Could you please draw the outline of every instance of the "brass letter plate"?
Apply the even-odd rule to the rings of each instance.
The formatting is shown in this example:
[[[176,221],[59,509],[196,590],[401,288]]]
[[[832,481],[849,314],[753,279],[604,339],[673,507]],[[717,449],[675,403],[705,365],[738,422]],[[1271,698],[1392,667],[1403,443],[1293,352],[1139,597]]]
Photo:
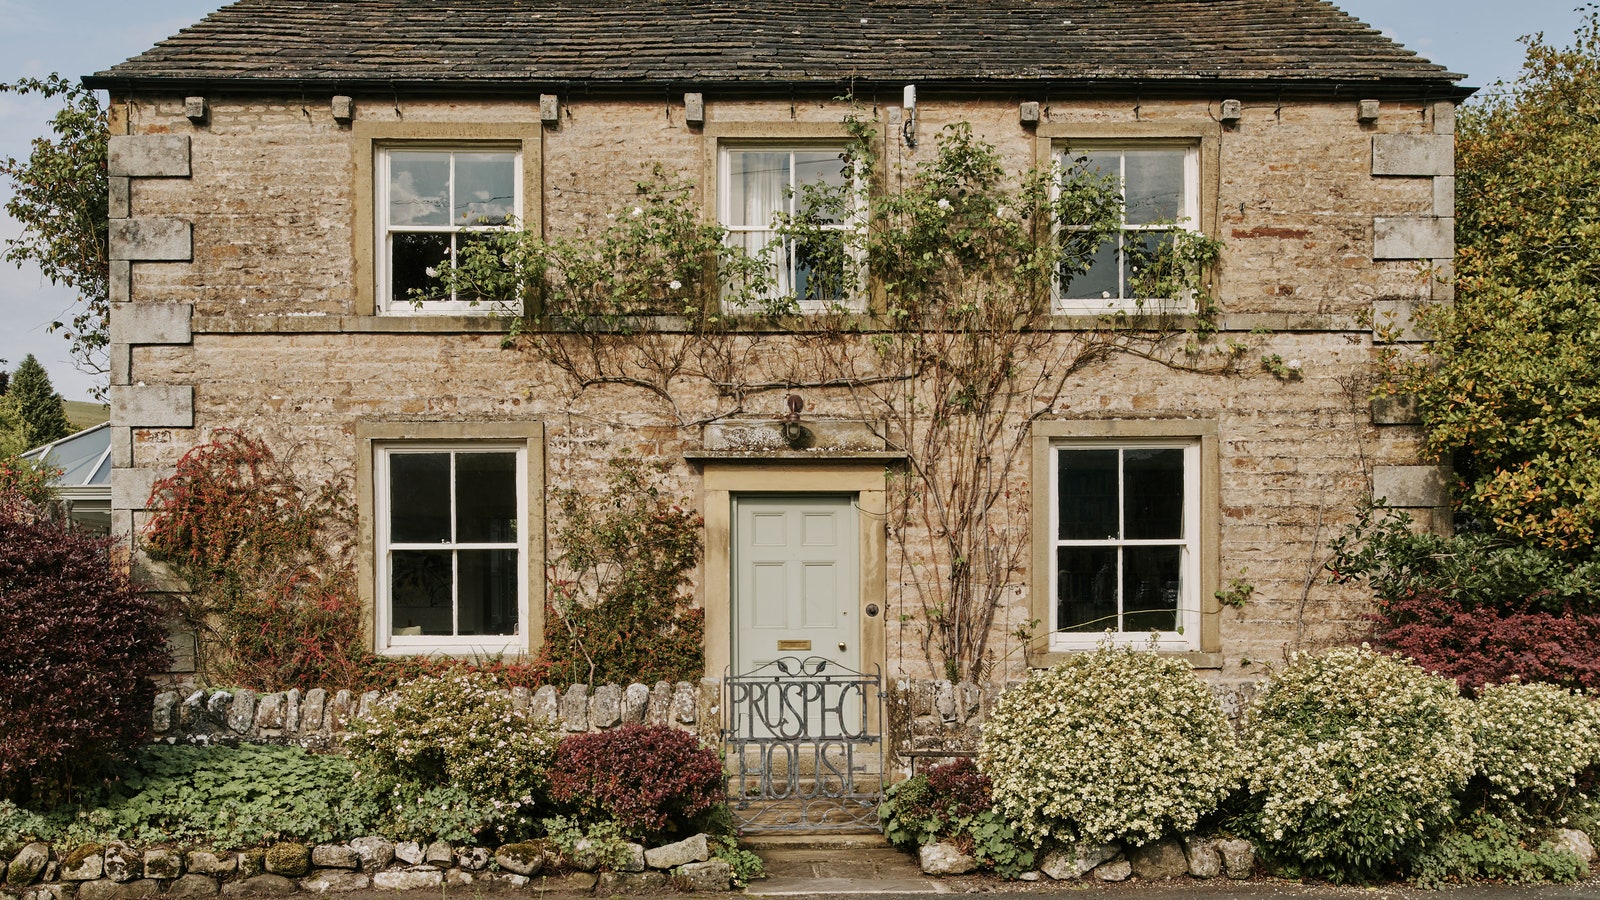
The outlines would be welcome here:
[[[777,646],[778,651],[810,651],[812,648],[812,641],[808,639],[806,640],[779,640]]]

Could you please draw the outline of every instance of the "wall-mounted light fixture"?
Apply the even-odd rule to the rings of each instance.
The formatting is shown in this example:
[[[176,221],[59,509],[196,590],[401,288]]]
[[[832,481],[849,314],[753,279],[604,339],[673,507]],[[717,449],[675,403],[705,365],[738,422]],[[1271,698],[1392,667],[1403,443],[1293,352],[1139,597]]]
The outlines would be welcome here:
[[[789,394],[785,400],[787,412],[780,426],[783,439],[792,447],[798,446],[804,435],[804,429],[800,422],[800,415],[804,408],[804,400],[802,396],[797,394]]]
[[[917,113],[917,93],[915,85],[907,85],[903,92],[903,107],[905,111],[905,117],[902,127],[902,136],[907,148],[915,149],[917,145],[916,133]]]

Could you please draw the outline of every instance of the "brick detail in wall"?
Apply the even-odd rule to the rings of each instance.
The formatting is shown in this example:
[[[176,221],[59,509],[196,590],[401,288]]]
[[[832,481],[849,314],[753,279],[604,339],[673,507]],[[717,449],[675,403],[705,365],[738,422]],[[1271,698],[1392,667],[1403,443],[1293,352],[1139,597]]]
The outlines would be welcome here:
[[[108,174],[112,177],[189,177],[191,173],[190,139],[187,135],[154,134],[150,135],[114,135],[109,138],[107,160]]]
[[[193,387],[184,385],[113,385],[110,390],[113,427],[191,428],[194,424]]]
[[[1454,176],[1454,139],[1453,135],[1382,134],[1374,136],[1372,175],[1379,176],[1422,177]]]
[[[112,260],[142,261],[171,261],[188,262],[192,260],[193,250],[192,225],[177,218],[143,218],[115,219],[109,223],[109,251]]]
[[[1449,493],[1445,468],[1437,466],[1378,466],[1373,469],[1373,497],[1385,500],[1390,507],[1405,508],[1431,508],[1447,506]]]
[[[192,342],[192,304],[133,303],[112,303],[111,308],[111,333],[113,341],[120,344],[165,345],[185,345]]]

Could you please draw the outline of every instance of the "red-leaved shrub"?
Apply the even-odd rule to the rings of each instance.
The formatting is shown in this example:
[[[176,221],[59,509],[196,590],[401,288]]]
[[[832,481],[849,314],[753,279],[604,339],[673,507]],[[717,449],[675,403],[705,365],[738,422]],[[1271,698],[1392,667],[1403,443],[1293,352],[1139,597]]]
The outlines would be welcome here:
[[[993,803],[991,778],[978,770],[975,761],[969,758],[959,758],[950,763],[930,768],[926,774],[934,808],[931,814],[945,821],[976,815],[991,808]]]
[[[587,820],[613,819],[626,837],[652,839],[682,830],[691,818],[723,800],[723,769],[716,753],[699,745],[694,735],[668,727],[630,725],[611,731],[569,736],[560,742],[548,774],[552,799],[575,807],[579,816]]]
[[[1519,608],[1471,607],[1433,590],[1416,590],[1399,599],[1380,604],[1376,633],[1379,646],[1410,658],[1429,672],[1453,678],[1469,693],[1486,684],[1502,683],[1515,677],[1525,682],[1547,682],[1570,688],[1600,688],[1600,615],[1582,613],[1569,609],[1564,615],[1534,608],[1532,598]]]
[[[124,566],[113,557],[116,541],[67,530],[59,522],[47,520],[26,499],[0,493],[0,797],[47,801],[58,798],[74,779],[140,739],[147,725],[154,688],[149,676],[165,670],[166,656],[164,612],[152,598],[132,588]]]

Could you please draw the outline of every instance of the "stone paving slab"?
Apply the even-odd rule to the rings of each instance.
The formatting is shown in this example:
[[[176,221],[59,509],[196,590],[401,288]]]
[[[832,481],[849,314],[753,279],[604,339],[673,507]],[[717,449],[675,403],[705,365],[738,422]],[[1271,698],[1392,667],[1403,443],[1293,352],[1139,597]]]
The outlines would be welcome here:
[[[898,850],[882,848],[840,850],[816,849],[781,849],[756,851],[762,857],[768,877],[752,882],[745,890],[745,895],[766,897],[877,894],[922,894],[949,893],[950,889],[938,880],[923,875],[913,857]]]

